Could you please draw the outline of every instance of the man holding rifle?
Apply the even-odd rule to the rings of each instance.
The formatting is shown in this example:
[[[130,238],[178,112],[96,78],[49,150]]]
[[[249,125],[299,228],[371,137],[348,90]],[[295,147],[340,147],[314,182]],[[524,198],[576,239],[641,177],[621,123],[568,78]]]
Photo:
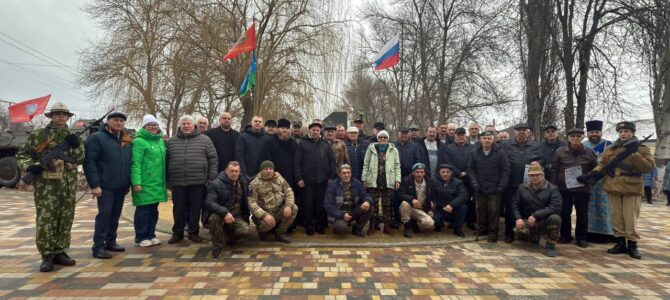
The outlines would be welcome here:
[[[607,251],[611,254],[628,253],[632,258],[642,259],[637,247],[637,241],[641,238],[636,230],[637,222],[640,212],[641,199],[644,195],[642,174],[650,172],[656,165],[648,147],[641,145],[648,137],[641,141],[635,136],[636,127],[634,123],[625,121],[617,124],[616,128],[619,138],[610,147],[606,149],[603,158],[591,173],[577,177],[578,182],[586,182],[592,179],[598,180],[604,177],[603,190],[608,193],[612,223],[616,245]]]
[[[31,175],[25,177],[34,177],[34,195],[36,211],[36,246],[42,257],[40,272],[49,272],[53,270],[53,265],[72,266],[76,262],[68,256],[65,250],[69,248],[71,239],[71,229],[73,222],[75,207],[75,199],[77,179],[77,164],[82,164],[84,157],[84,149],[82,141],[77,135],[70,133],[67,126],[67,122],[73,115],[63,103],[58,102],[44,115],[52,120],[45,128],[33,131],[19,151],[16,156],[19,165]],[[63,152],[53,157],[60,156],[67,159],[54,159],[46,163],[41,160],[52,151],[58,151]]]

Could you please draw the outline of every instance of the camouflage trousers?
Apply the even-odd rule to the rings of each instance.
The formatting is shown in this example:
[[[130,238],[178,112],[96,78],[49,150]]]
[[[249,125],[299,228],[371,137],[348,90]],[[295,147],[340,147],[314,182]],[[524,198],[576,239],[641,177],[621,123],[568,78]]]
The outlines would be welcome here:
[[[76,182],[76,173],[73,180],[72,175],[68,176],[69,171],[64,173],[62,180],[48,180],[39,178],[35,181],[34,198],[36,210],[36,245],[39,252],[43,255],[57,254],[63,252],[69,248],[71,240],[71,229],[73,222],[75,210],[76,194],[75,188]]]
[[[380,220],[385,224],[390,224],[392,220],[391,215],[392,211],[391,202],[391,197],[393,190],[389,188],[371,188],[370,193],[373,199],[374,203],[374,213],[375,219]]]
[[[269,214],[272,215],[275,220],[275,226],[273,227],[269,226],[262,220],[255,217],[251,217],[256,226],[256,230],[260,233],[268,232],[276,228],[281,233],[286,233],[288,228],[294,221],[297,215],[298,208],[294,203],[291,207],[291,214],[288,219],[284,219],[283,214],[284,206],[282,206],[275,211],[268,211]]]
[[[237,216],[232,224],[225,224],[224,218],[214,213],[212,213],[209,218],[208,224],[210,233],[212,237],[212,243],[214,248],[223,248],[224,241],[228,239],[235,239],[242,235],[249,233],[249,223]]]
[[[542,234],[547,234],[547,244],[557,244],[560,234],[560,229],[562,220],[558,214],[553,214],[543,220],[536,222],[535,226],[530,226],[527,219],[524,219],[524,227],[521,231],[515,227],[514,230],[516,234],[516,238],[520,240],[530,241],[530,242],[538,244]]]

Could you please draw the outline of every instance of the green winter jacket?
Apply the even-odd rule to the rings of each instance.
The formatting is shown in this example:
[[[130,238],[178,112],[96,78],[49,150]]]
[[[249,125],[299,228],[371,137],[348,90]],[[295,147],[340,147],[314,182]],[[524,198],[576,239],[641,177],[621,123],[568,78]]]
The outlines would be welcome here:
[[[375,147],[375,143],[370,143],[365,154],[364,163],[362,174],[362,182],[367,184],[368,188],[377,188],[378,162],[378,158],[377,151]],[[401,182],[401,170],[400,166],[399,153],[397,149],[393,144],[389,143],[389,148],[386,150],[387,154],[385,166],[387,187],[388,188],[394,189],[395,182]]]
[[[137,132],[136,138],[132,142],[131,183],[133,187],[139,185],[143,188],[139,193],[132,191],[133,205],[140,206],[164,202],[167,200],[166,182],[166,145],[162,138],[162,133],[152,134],[143,128]]]

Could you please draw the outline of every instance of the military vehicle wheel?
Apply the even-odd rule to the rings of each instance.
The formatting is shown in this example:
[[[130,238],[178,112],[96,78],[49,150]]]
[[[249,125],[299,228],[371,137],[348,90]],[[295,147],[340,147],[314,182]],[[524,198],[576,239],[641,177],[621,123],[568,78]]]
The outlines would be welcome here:
[[[0,159],[0,186],[3,187],[11,188],[15,187],[18,182],[19,182],[21,173],[19,168],[15,157],[5,157]]]

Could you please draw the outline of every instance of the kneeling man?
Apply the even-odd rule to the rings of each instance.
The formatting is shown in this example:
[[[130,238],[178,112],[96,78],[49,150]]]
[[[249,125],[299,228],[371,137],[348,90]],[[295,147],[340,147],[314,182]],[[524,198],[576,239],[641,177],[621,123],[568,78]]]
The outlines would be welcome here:
[[[425,176],[425,165],[422,163],[417,163],[412,166],[412,173],[402,179],[401,185],[399,191],[399,196],[402,201],[399,208],[401,221],[404,228],[404,237],[411,238],[413,232],[419,232],[421,229],[426,230],[432,230],[435,224],[433,219],[428,213],[434,208],[434,204],[430,200],[431,188]]]
[[[334,179],[329,182],[324,201],[324,207],[327,213],[329,221],[332,223],[333,233],[340,235],[345,234],[348,230],[348,226],[355,222],[353,226],[352,232],[355,236],[364,237],[363,230],[364,225],[370,220],[373,210],[371,209],[372,199],[371,195],[366,192],[362,183],[357,179],[352,177],[352,167],[348,164],[342,164],[338,171],[338,178]]]
[[[249,218],[250,214],[247,199],[249,183],[245,176],[240,176],[241,169],[238,161],[230,161],[223,172],[207,186],[207,196],[205,201],[206,215],[203,219],[209,226],[213,245],[212,256],[217,259],[220,255],[223,247],[224,240],[228,246],[233,246],[236,240],[242,235],[248,233],[249,229]]]
[[[433,211],[434,217],[435,231],[440,232],[443,226],[444,221],[451,222],[454,234],[460,237],[465,237],[462,228],[467,212],[466,201],[470,198],[464,183],[454,175],[458,169],[454,166],[449,164],[443,164],[438,167],[436,176],[432,179],[431,188],[431,199],[434,203],[434,207]]]
[[[274,232],[275,236],[275,240],[284,243],[291,243],[286,234],[287,229],[293,222],[297,214],[298,208],[295,204],[293,191],[287,181],[278,173],[274,171],[274,164],[270,161],[263,161],[260,166],[260,172],[250,184],[250,189],[248,199],[249,207],[257,230],[262,241],[267,241],[270,232]]]
[[[528,169],[529,182],[521,184],[512,200],[512,213],[516,221],[516,226],[515,230],[516,234],[519,239],[527,239],[534,243],[539,243],[540,236],[546,232],[547,236],[546,255],[550,257],[556,257],[556,251],[555,244],[558,242],[561,223],[560,215],[561,211],[562,199],[558,188],[554,185],[545,180],[544,172],[540,164],[533,162]]]

